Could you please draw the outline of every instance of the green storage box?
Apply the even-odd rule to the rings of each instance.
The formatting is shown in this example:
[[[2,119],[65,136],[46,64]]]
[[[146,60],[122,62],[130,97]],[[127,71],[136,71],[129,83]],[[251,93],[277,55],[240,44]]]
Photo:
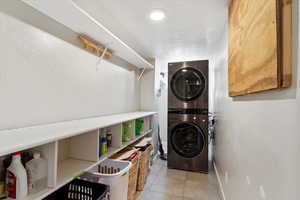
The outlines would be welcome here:
[[[143,127],[144,120],[140,119],[136,119],[135,122],[135,130],[136,136],[140,136],[142,131]]]
[[[125,142],[129,141],[129,133],[130,129],[129,131],[130,126],[129,128],[129,124],[130,123],[126,122],[122,124],[122,141]]]

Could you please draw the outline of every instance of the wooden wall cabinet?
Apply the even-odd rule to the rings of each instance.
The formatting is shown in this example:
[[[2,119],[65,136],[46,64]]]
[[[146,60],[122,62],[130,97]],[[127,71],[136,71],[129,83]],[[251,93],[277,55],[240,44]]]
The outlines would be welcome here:
[[[228,65],[229,91],[229,96],[236,96],[279,88],[286,88],[291,86],[292,70],[292,0],[232,0],[229,10],[229,61]]]

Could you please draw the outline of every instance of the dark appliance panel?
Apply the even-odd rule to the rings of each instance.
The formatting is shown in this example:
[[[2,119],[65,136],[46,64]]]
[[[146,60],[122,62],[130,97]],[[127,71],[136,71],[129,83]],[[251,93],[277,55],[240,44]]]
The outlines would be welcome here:
[[[168,120],[168,167],[170,168],[186,170],[191,171],[203,172],[207,173],[208,169],[208,115],[202,115],[197,113],[193,114],[175,114],[174,113],[169,113]]]
[[[169,105],[168,106],[169,109],[180,108],[186,109],[191,108],[191,109],[196,108],[208,108],[208,66],[209,64],[207,59],[202,61],[193,61],[185,62],[169,63],[168,68],[169,72],[168,80],[169,78],[168,101]]]

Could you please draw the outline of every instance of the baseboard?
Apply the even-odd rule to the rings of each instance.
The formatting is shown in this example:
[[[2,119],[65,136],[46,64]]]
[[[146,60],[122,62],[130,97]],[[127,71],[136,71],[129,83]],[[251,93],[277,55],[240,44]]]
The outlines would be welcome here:
[[[221,180],[220,175],[215,162],[213,162],[214,168],[217,178],[219,186],[220,192],[221,192],[222,200],[226,200],[225,191],[224,193],[223,185]]]

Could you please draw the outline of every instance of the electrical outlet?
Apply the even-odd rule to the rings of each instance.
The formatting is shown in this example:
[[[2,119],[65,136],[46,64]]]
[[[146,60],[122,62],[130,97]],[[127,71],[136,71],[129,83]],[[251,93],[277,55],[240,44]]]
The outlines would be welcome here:
[[[246,181],[248,185],[251,185],[251,181],[249,176],[246,176]]]
[[[262,200],[266,200],[267,198],[266,199],[266,194],[264,189],[262,185],[260,185],[259,188],[259,193]]]
[[[225,182],[227,185],[229,177],[228,176],[228,172],[226,170],[225,175]]]

